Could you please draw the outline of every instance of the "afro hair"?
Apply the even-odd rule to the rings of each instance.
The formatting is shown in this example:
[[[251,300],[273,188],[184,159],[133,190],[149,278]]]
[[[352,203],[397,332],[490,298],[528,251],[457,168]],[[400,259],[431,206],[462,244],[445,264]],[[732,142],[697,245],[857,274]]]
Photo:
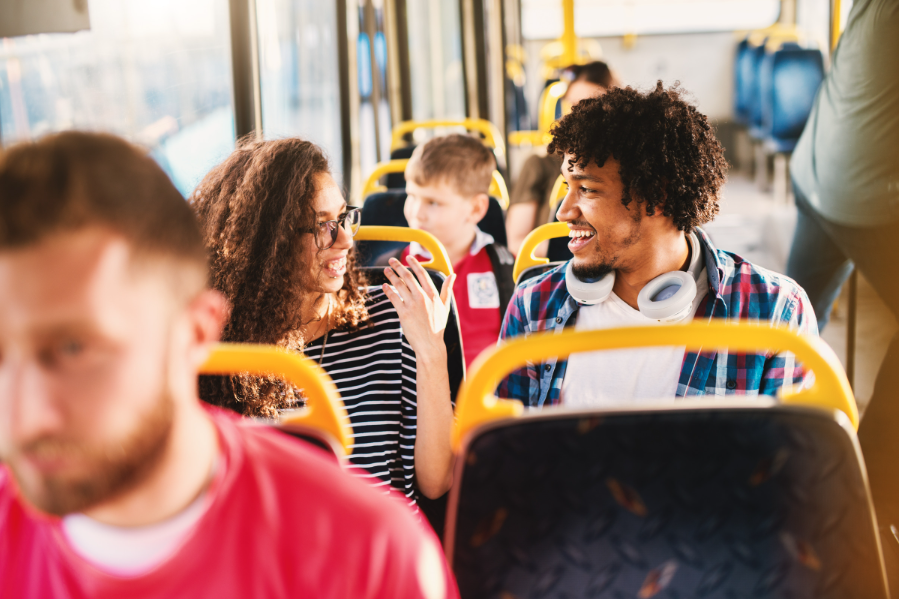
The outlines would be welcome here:
[[[655,88],[645,94],[630,87],[610,89],[605,95],[580,101],[552,130],[553,139],[548,148],[549,152],[568,156],[570,167],[576,164],[583,168],[592,163],[602,166],[611,155],[619,164],[619,174],[624,187],[622,202],[626,207],[633,200],[644,204],[647,215],[652,215],[660,204],[679,230],[685,231],[712,220],[718,211],[718,202],[727,167],[722,148],[705,116],[683,99],[684,93],[677,84],[667,90],[659,80]]]

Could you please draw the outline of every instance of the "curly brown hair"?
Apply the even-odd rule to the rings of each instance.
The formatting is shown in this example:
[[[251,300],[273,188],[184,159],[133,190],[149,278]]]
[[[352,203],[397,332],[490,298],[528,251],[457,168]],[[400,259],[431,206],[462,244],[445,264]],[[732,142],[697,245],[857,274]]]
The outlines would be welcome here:
[[[189,198],[198,216],[210,258],[210,285],[224,294],[230,303],[230,314],[223,333],[222,341],[273,344],[299,351],[305,342],[301,333],[304,323],[301,317],[317,305],[325,294],[315,289],[315,279],[308,264],[304,264],[299,240],[303,233],[315,231],[316,215],[317,176],[329,173],[327,160],[321,149],[311,142],[296,138],[262,141],[246,137],[230,156],[207,175]],[[276,417],[279,409],[301,402],[300,393],[275,377],[225,376],[202,376],[199,394],[205,401],[253,416]],[[357,268],[355,248],[349,253],[343,287],[337,294],[330,325],[339,330],[355,329],[367,320],[364,276]]]
[[[647,215],[652,215],[658,205],[662,205],[664,215],[672,218],[675,226],[684,231],[712,220],[719,210],[718,202],[727,167],[723,150],[705,116],[683,99],[684,93],[677,83],[667,90],[659,80],[654,90],[642,93],[630,87],[610,89],[605,95],[580,101],[552,130],[553,139],[548,148],[548,152],[570,156],[569,166],[578,164],[582,169],[592,162],[601,167],[610,155],[620,163],[619,173],[624,187],[622,202],[626,207],[632,200],[645,204]]]

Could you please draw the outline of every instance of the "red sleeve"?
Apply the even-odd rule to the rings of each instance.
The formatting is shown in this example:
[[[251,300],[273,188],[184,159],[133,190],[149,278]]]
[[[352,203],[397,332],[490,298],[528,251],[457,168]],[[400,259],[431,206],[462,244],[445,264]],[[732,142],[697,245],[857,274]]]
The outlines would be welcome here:
[[[420,524],[414,524],[412,528],[393,531],[396,536],[407,540],[395,540],[385,551],[384,558],[386,562],[377,595],[382,598],[423,598],[427,599],[444,598],[459,599],[459,592],[454,578],[448,566],[441,547],[434,533]]]

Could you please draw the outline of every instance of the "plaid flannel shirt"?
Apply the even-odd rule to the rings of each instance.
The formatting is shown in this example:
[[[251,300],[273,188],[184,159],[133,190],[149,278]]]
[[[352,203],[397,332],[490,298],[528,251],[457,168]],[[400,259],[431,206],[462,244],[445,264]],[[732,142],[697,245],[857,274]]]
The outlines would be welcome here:
[[[801,334],[818,336],[816,317],[805,291],[789,278],[754,265],[734,254],[716,249],[701,228],[694,228],[703,248],[708,277],[709,291],[696,311],[694,320],[708,320],[712,317],[735,321],[784,325]],[[788,385],[808,386],[813,376],[801,368],[791,353],[773,353],[762,351],[758,354],[728,353],[726,349],[699,352],[685,352],[676,392],[676,397],[708,395],[773,395],[778,388]],[[573,326],[580,304],[569,295],[565,283],[565,264],[528,280],[518,286],[507,310],[501,330],[500,340],[544,331],[561,332],[566,326]],[[498,397],[517,399],[532,407],[558,404],[568,361],[552,358],[540,364],[528,363],[526,367],[515,370],[502,380],[497,391]]]

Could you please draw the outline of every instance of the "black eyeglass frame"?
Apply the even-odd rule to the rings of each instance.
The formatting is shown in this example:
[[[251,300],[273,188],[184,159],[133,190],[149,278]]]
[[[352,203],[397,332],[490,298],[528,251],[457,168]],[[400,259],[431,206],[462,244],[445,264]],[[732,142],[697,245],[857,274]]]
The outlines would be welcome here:
[[[335,220],[317,222],[315,230],[305,230],[304,233],[309,233],[314,235],[316,245],[319,250],[326,250],[332,247],[337,239],[339,229],[344,228],[350,215],[357,214],[355,225],[351,222],[351,229],[346,230],[350,233],[351,237],[355,236],[359,229],[361,221],[361,207],[352,206],[348,205],[343,213]],[[331,234],[331,241],[325,246],[320,246],[318,234],[321,227],[332,225]]]

